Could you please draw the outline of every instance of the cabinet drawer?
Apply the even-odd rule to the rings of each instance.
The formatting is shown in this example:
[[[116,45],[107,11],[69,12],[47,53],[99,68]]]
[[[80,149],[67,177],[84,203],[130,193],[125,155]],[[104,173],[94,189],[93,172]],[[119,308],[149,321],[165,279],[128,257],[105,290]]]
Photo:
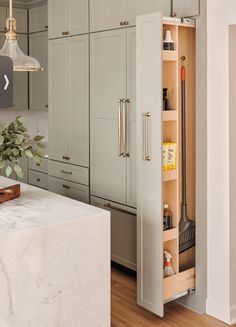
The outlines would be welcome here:
[[[43,173],[30,170],[29,169],[28,176],[28,180],[29,184],[39,187],[39,188],[48,189],[48,175]]]
[[[136,210],[132,208],[121,205],[105,200],[95,197],[91,197],[91,205],[104,209],[111,211],[111,251],[112,255],[111,259],[115,262],[135,271],[136,269],[136,238],[137,240],[136,231]]]
[[[28,159],[28,166],[30,170],[33,170],[47,174],[48,172],[48,159],[46,158],[42,158],[42,160],[40,164],[36,164],[32,159]]]
[[[87,168],[76,166],[71,165],[53,161],[49,160],[49,175],[55,177],[56,177],[70,181],[76,183],[87,185],[89,184],[89,172]]]
[[[53,177],[49,177],[49,191],[50,191],[57,194],[68,197],[72,199],[87,203],[89,203],[89,187],[84,185],[79,184],[67,181],[57,178]]]

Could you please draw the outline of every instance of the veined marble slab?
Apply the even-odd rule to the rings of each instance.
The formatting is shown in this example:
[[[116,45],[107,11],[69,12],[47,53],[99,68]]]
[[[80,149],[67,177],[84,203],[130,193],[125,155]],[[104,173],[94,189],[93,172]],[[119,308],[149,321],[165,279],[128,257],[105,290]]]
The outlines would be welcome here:
[[[110,327],[110,217],[108,212],[34,187],[22,184],[22,194],[20,198],[0,205],[0,327]],[[0,177],[0,185],[5,187],[13,184],[13,181]]]

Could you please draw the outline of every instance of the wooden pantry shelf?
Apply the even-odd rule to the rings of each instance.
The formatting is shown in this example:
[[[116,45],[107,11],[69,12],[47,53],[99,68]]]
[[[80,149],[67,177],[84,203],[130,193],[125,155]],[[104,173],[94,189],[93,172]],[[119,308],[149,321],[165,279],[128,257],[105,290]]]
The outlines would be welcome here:
[[[162,55],[163,61],[178,61],[178,56],[177,51],[173,50],[175,51],[171,50],[163,50],[163,54]]]
[[[168,171],[163,171],[163,182],[165,182],[172,181],[177,179],[177,170],[166,170]]]
[[[171,121],[177,121],[178,115],[178,114],[177,110],[166,110],[168,111],[163,111],[163,120],[164,122]]]
[[[164,292],[163,299],[164,301],[173,300],[175,297],[184,292],[195,287],[195,279],[196,269],[192,268],[187,270],[169,277],[165,278],[164,279]]]
[[[171,240],[179,238],[178,237],[178,228],[172,228],[172,229],[164,231],[163,234],[163,242],[167,242]]]

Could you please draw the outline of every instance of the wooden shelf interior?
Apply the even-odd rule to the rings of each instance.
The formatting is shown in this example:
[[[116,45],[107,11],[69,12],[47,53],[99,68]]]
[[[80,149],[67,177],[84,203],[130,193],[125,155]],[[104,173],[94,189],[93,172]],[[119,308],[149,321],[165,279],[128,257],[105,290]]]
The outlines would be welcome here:
[[[196,104],[195,85],[195,75],[195,28],[192,26],[168,24],[166,21],[163,27],[163,38],[167,30],[171,30],[172,35],[175,45],[175,51],[163,51],[163,87],[168,89],[168,98],[171,110],[163,112],[163,142],[175,142],[177,145],[177,165],[176,170],[170,171],[163,171],[163,202],[168,204],[173,216],[173,229],[169,230],[163,232],[163,248],[172,254],[172,263],[175,275],[164,279],[164,301],[175,298],[178,294],[194,287],[195,283],[195,247],[179,255],[179,224],[181,213],[182,191],[181,178],[182,180],[181,161],[181,83],[180,74],[182,63],[180,59],[183,55],[187,58],[184,62],[186,69],[186,83],[187,139],[187,191],[188,213],[189,218],[195,220],[195,195],[196,182],[195,178],[196,170],[195,164],[196,160],[196,153],[195,155],[196,144],[195,135],[196,131],[195,102]]]

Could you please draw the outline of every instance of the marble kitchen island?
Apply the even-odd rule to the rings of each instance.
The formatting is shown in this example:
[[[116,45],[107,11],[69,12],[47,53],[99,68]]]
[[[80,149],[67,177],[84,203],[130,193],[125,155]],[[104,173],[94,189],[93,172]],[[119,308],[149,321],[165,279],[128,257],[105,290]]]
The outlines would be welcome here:
[[[110,217],[108,212],[22,183],[22,197],[0,205],[0,327],[110,327]],[[0,176],[0,187],[12,186],[15,182]]]

